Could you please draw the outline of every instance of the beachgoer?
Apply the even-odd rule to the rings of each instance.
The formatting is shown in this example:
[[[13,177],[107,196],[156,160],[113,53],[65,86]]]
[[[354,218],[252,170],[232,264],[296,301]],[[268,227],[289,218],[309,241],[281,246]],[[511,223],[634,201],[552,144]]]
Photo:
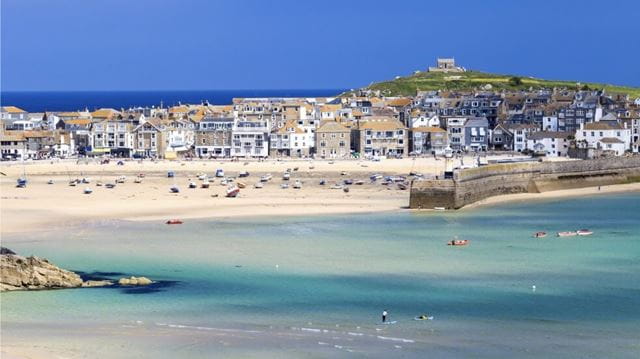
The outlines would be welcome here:
[[[383,309],[382,316],[382,322],[385,323],[386,321],[386,320],[388,313],[386,309],[384,311]]]

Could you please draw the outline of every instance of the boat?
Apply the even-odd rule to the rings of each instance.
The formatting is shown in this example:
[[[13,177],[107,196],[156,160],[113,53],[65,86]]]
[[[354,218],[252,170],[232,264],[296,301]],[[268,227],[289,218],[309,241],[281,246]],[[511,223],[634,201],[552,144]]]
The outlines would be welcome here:
[[[235,198],[238,194],[240,190],[238,186],[237,185],[233,185],[228,187],[226,193],[226,197],[233,198]]]
[[[341,171],[341,175],[343,176],[347,176],[345,175],[349,174],[345,171]]]
[[[448,242],[447,245],[454,246],[463,246],[468,244],[469,242],[469,240],[457,240],[455,239]]]
[[[290,172],[286,172],[283,174],[283,178],[281,179],[285,180],[285,181],[290,179]]]
[[[533,234],[535,235],[532,235],[536,238],[543,238],[547,236],[547,233],[542,231],[540,231]]]
[[[334,161],[329,161],[328,164],[332,165],[333,163],[334,165]]]
[[[81,181],[81,183],[85,184],[89,184],[91,182],[89,178],[83,178]]]
[[[294,166],[293,171],[298,171],[299,169],[299,167],[295,167]]]
[[[403,183],[397,183],[397,188],[400,190],[405,190],[407,189],[407,185]]]
[[[333,185],[329,188],[334,189],[341,189],[343,188],[342,185],[336,184]]]
[[[224,177],[224,170],[222,169],[216,169],[215,176],[218,177]]]
[[[247,177],[249,176],[249,172],[247,171],[242,171],[239,173],[239,177],[242,178]]]
[[[179,193],[180,191],[178,187],[177,186],[174,186],[170,187],[170,192],[173,193]]]
[[[591,235],[594,233],[588,229],[581,229],[576,231],[577,235],[582,236],[586,236]]]
[[[93,190],[91,188],[87,187],[86,187],[83,192],[85,193],[83,194],[91,194]]]
[[[27,179],[25,177],[22,177],[18,178],[16,187],[21,188],[25,188],[27,184]]]
[[[116,185],[113,183],[108,183],[104,186],[107,188],[111,189],[115,188]]]
[[[296,189],[301,189],[302,185],[302,184],[300,180],[296,180],[293,185],[293,188]]]
[[[309,170],[312,170],[316,168],[313,166],[309,166]]]
[[[254,184],[254,188],[259,189],[263,188],[264,186],[265,185],[261,182],[258,182]]]
[[[351,179],[345,179],[344,181],[343,179],[343,184],[346,185],[351,185],[353,184],[353,180]]]
[[[324,180],[320,180],[319,185],[325,185],[326,183],[327,182],[323,179]]]
[[[365,182],[361,180],[357,180],[353,183],[356,185],[363,185],[364,183]]]
[[[52,185],[50,184],[54,184],[54,181],[50,179],[51,180],[48,180],[47,184]]]
[[[219,182],[221,183],[219,184],[224,186],[228,184],[228,180],[227,179],[223,179]]]
[[[207,177],[207,175],[205,174],[200,174],[196,177],[200,180],[205,180]]]
[[[579,235],[574,231],[564,231],[562,232],[558,232],[557,235],[559,237],[570,237]]]
[[[126,178],[125,176],[121,176],[116,179],[116,183],[125,183]]]
[[[96,184],[96,186],[103,186],[103,183],[101,181],[97,181]]]
[[[384,177],[380,174],[374,174],[370,176],[371,181],[375,181],[383,178]]]
[[[177,224],[183,224],[183,221],[179,219],[170,219],[166,221],[166,224],[172,225]]]
[[[210,181],[207,179],[205,179],[201,184],[201,188],[205,189],[209,188],[210,184]]]
[[[444,211],[447,209],[444,207],[434,207],[433,209],[437,211]]]
[[[282,183],[280,187],[283,189],[285,189],[289,188],[289,185],[286,183]]]
[[[267,174],[262,176],[261,177],[261,182],[267,182],[272,179],[272,175],[271,174]]]
[[[241,189],[242,189],[246,188],[246,184],[243,182],[238,181],[237,183],[236,181],[237,186]]]
[[[197,184],[195,182],[191,181],[190,180],[188,187],[188,188],[193,189],[197,188]]]
[[[143,173],[139,173],[138,176],[140,178],[144,178],[145,176],[145,174]]]
[[[77,182],[77,180],[72,180],[69,182],[69,186],[76,186]]]
[[[167,177],[169,178],[173,178],[175,175],[174,171],[168,171],[167,173]]]
[[[432,316],[425,315],[422,315],[414,317],[414,320],[418,321],[427,320],[433,320],[434,317]]]
[[[343,192],[348,193],[350,191],[349,187],[344,186],[346,187],[343,188]]]
[[[133,182],[138,184],[142,183],[142,179],[140,177],[136,177],[134,180],[135,181]]]

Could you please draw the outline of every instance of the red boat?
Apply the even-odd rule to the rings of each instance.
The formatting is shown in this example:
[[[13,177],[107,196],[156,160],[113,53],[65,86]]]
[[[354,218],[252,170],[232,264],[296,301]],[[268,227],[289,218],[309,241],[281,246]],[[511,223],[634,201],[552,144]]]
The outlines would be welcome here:
[[[469,240],[452,240],[448,242],[447,245],[454,246],[463,246],[468,244],[469,242]]]
[[[183,221],[179,219],[171,219],[167,221],[166,224],[172,225],[175,224],[183,224]]]
[[[235,198],[238,194],[240,191],[239,187],[235,185],[233,185],[228,187],[226,193],[226,197]]]

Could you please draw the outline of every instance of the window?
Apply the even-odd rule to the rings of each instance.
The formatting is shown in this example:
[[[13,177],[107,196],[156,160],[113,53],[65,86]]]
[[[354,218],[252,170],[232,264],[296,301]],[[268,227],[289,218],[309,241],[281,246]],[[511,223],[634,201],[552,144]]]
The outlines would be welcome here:
[[[321,147],[326,147],[326,142],[324,141],[323,140],[320,144]]]
[[[341,147],[345,147],[345,142],[344,141],[340,141],[339,146]]]

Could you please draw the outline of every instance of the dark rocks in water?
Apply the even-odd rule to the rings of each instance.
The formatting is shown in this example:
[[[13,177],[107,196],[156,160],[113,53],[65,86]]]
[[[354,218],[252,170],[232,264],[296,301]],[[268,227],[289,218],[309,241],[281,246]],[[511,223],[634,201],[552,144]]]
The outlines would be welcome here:
[[[15,255],[17,254],[13,251],[5,247],[0,247],[0,255]]]

